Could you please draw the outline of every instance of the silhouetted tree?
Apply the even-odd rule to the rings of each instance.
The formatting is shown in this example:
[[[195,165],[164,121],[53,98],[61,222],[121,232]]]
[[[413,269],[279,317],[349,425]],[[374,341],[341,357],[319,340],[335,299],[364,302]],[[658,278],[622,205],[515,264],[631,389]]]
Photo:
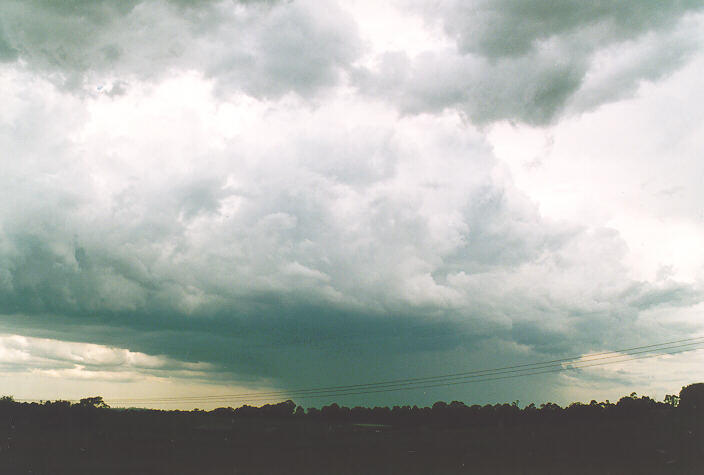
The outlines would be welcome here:
[[[564,408],[552,403],[522,408],[517,404],[467,405],[461,401],[439,402],[430,407],[404,406],[347,409],[336,404],[305,410],[291,401],[257,407],[221,408],[210,411],[96,410],[107,406],[100,397],[86,398],[73,405],[67,401],[20,403],[8,396],[0,397],[0,473],[47,473],[45,467],[52,467],[51,473],[98,473],[97,467],[115,466],[114,473],[142,473],[141,466],[165,466],[186,473],[224,473],[222,466],[239,473],[387,473],[390,466],[402,473],[455,473],[468,462],[477,464],[479,473],[607,473],[700,473],[704,463],[701,448],[704,438],[704,383],[684,387],[679,396],[669,395],[663,403],[633,393],[614,404],[607,402],[573,403]],[[682,407],[673,410],[681,395]]]
[[[3,407],[8,407],[12,406],[16,403],[13,397],[14,396],[6,396],[8,395],[0,397],[0,407],[5,408]]]
[[[258,409],[257,413],[261,416],[279,418],[284,418],[292,416],[297,405],[291,400],[287,400],[287,401],[275,404],[267,404]]]
[[[678,407],[680,398],[678,395],[666,395],[664,399],[664,403],[673,407]]]
[[[91,397],[80,399],[78,406],[85,408],[109,408],[109,406],[104,402],[103,397],[99,396],[94,396],[96,397]]]
[[[232,407],[221,407],[219,408],[214,409],[209,413],[216,416],[230,416],[234,415],[235,411]]]
[[[704,410],[704,383],[695,383],[682,388],[679,397],[679,403],[678,407],[686,411]]]

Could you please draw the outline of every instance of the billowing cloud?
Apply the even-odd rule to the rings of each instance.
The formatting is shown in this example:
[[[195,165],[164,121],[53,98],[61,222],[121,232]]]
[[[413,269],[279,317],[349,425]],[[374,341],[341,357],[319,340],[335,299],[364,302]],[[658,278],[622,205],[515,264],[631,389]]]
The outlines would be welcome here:
[[[520,56],[539,48],[543,42],[556,37],[580,36],[586,47],[603,47],[605,43],[626,41],[650,31],[669,28],[676,24],[684,14],[702,8],[701,3],[695,0],[670,3],[664,6],[661,2],[632,0],[628,1],[588,3],[572,0],[556,4],[548,0],[534,0],[518,3],[507,0],[482,1],[469,4],[459,1],[442,1],[438,10],[447,32],[457,39],[461,52],[478,52],[483,56],[494,58]]]
[[[683,3],[668,7],[572,3],[551,10],[541,3],[441,2],[433,12],[423,8],[418,28],[440,27],[426,49],[390,51],[371,43],[355,2],[346,10],[334,2],[112,1],[59,3],[3,1],[0,35],[0,147],[4,153],[0,192],[0,330],[15,337],[0,338],[14,369],[26,367],[78,379],[91,373],[106,380],[197,379],[200,384],[288,389],[414,377],[570,356],[680,338],[701,330],[691,315],[703,299],[702,278],[683,275],[654,253],[657,276],[633,270],[634,227],[583,215],[605,188],[616,209],[622,182],[641,190],[633,172],[594,175],[615,184],[610,187],[583,186],[582,205],[557,214],[504,154],[499,127],[486,131],[489,122],[504,120],[542,124],[628,96],[643,79],[656,80],[679,65],[698,46],[696,5]],[[351,402],[432,402],[437,399],[540,400],[560,392],[573,376],[545,375],[538,381],[477,386],[413,393],[377,395]],[[627,155],[629,151],[605,140],[603,132],[575,148],[591,155],[578,162],[577,152],[563,154],[565,162],[593,163],[602,148]],[[647,168],[654,159],[634,154],[620,161]],[[562,171],[546,181],[559,202]],[[691,185],[674,174],[670,188]],[[517,152],[538,171],[542,162]],[[655,220],[668,213],[667,206],[650,213]]]
[[[321,380],[344,384],[339,375],[356,375],[362,380],[408,376],[408,365],[431,374],[469,366],[485,367],[493,351],[496,365],[520,358],[537,359],[641,342],[639,313],[654,307],[690,305],[702,300],[696,285],[669,281],[650,283],[633,281],[621,262],[626,251],[618,233],[607,229],[589,230],[567,222],[546,219],[504,172],[480,134],[452,114],[398,118],[391,108],[341,97],[313,110],[293,108],[297,100],[257,101],[241,96],[214,109],[213,83],[204,76],[191,75],[161,83],[160,89],[134,88],[118,99],[99,94],[87,99],[58,91],[45,81],[33,78],[35,95],[17,94],[4,113],[5,146],[17,159],[7,167],[2,209],[0,309],[11,330],[58,339],[71,338],[189,362],[213,364],[214,375],[234,382],[267,380],[282,388],[320,385]],[[6,90],[22,91],[29,73],[5,74]]]
[[[260,97],[278,97],[292,91],[307,96],[338,84],[341,72],[360,54],[361,47],[354,24],[334,3],[247,1],[141,1],[55,2],[2,0],[3,17],[0,21],[0,60],[19,60],[32,70],[39,71],[56,84],[70,89],[87,90],[103,89],[114,94],[124,91],[131,81],[138,79],[156,79],[177,71],[199,70],[216,79],[222,92],[243,92]]]
[[[675,2],[664,6],[658,2],[586,2],[572,1],[556,3],[540,0],[520,2],[502,1],[465,2],[448,0],[434,3],[412,2],[429,22],[439,21],[454,45],[430,45],[426,51],[412,57],[403,51],[381,53],[375,67],[358,70],[357,79],[362,89],[391,100],[407,113],[431,112],[450,107],[463,111],[475,122],[484,123],[505,119],[535,124],[549,124],[564,111],[581,112],[633,93],[642,81],[658,79],[683,64],[700,43],[700,2]]]

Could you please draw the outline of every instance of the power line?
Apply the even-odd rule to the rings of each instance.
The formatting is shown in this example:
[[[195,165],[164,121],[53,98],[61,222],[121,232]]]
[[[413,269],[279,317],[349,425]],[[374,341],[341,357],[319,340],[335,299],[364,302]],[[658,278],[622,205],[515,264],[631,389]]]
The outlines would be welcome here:
[[[699,345],[704,344],[704,337],[699,337],[628,348],[616,351],[597,353],[580,357],[575,357],[482,370],[472,371],[420,378],[412,378],[343,386],[332,386],[317,388],[261,393],[246,393],[204,396],[124,399],[109,401],[113,404],[146,403],[158,403],[167,404],[171,403],[224,402],[246,399],[255,400],[271,400],[282,397],[298,397],[304,399],[336,396],[340,397],[402,390],[421,389],[504,379],[563,371],[573,369],[632,361],[638,359],[651,358],[668,354],[675,354],[700,349]],[[658,353],[635,357],[630,356],[653,352]],[[592,362],[607,359],[615,361]]]
[[[541,371],[529,372],[479,379],[449,382],[409,387],[411,388],[403,388],[403,387],[350,393],[340,394],[344,396],[358,395],[409,389],[425,389],[439,387],[451,386],[463,384],[509,379],[520,377],[566,371],[573,369],[578,369],[587,367],[598,366],[634,361],[635,360],[652,358],[660,356],[682,353],[704,348],[703,346],[696,348],[691,348],[651,355],[646,355],[633,358],[628,358],[616,361],[613,361],[569,367],[558,367]],[[328,397],[331,395],[325,394],[318,394],[320,395],[306,396],[310,398]]]
[[[410,387],[398,387],[379,389],[347,392],[332,394],[317,394],[301,396],[302,399],[309,399],[336,396],[337,397],[343,397],[379,393],[383,393],[404,390],[425,389],[458,385],[465,384],[500,380],[565,371],[594,366],[600,366],[625,362],[629,362],[634,360],[652,358],[665,355],[669,355],[702,349],[702,347],[697,348],[689,348],[676,351],[662,353],[651,355],[646,355],[633,358],[627,358],[616,361],[612,361],[571,367],[555,367],[538,371],[525,372],[517,374],[505,375],[468,380],[421,385]],[[188,402],[192,403],[219,402],[223,403],[234,400],[226,397],[221,399],[195,400],[182,401],[178,400],[166,400],[155,399],[142,402],[146,403],[174,404]],[[273,401],[275,397],[252,397],[247,400],[262,401]],[[114,404],[120,404],[125,403],[124,401],[108,401]]]
[[[553,365],[559,363],[566,363],[587,358],[593,360],[619,357],[625,354],[636,354],[696,344],[704,342],[704,337],[696,337],[655,344],[638,346],[617,350],[570,357],[546,361],[507,366],[482,370],[475,370],[428,377],[399,379],[351,385],[331,386],[283,391],[229,394],[209,396],[169,397],[161,398],[165,400],[172,399],[182,401],[191,399],[200,400],[211,398],[217,399],[225,397],[232,398],[243,398],[261,396],[271,396],[304,395],[310,393],[344,391],[350,389],[363,389],[386,386],[421,383],[476,376],[485,376],[500,372],[513,372],[521,367],[526,370],[537,369],[546,365]],[[151,400],[151,398],[130,398],[129,401],[138,402],[142,400]],[[603,355],[613,355],[600,358],[595,358]]]

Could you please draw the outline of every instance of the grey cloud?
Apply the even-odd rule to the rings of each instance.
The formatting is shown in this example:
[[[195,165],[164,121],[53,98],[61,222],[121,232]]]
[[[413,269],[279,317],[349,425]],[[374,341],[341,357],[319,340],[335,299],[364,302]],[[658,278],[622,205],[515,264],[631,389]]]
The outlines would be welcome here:
[[[612,349],[644,341],[656,334],[639,322],[642,313],[652,308],[671,308],[698,302],[701,289],[678,283],[652,285],[633,282],[622,262],[626,246],[615,231],[584,229],[550,221],[509,180],[494,177],[496,162],[486,144],[458,121],[438,124],[437,118],[410,117],[370,126],[364,113],[341,118],[324,107],[300,112],[306,119],[270,108],[265,115],[266,131],[278,127],[277,140],[261,144],[262,132],[225,140],[224,148],[202,140],[185,162],[172,152],[193,139],[173,133],[168,145],[156,129],[114,140],[96,131],[97,143],[92,144],[89,132],[74,134],[85,118],[78,99],[35,83],[31,86],[39,93],[18,94],[8,109],[0,140],[16,160],[6,162],[0,190],[0,311],[4,331],[105,344],[183,361],[213,363],[212,380],[257,381],[263,378],[284,389],[428,375],[553,358],[591,350]],[[139,173],[155,149],[170,159],[157,173]],[[489,399],[496,385],[464,392],[467,400]],[[524,385],[520,390],[545,396],[556,380],[545,379],[542,386]],[[680,326],[657,330],[657,340],[683,332]],[[420,404],[443,398],[439,391],[417,396]],[[207,157],[207,166],[191,167],[192,156]],[[352,171],[345,166],[349,160],[359,164]],[[189,114],[185,125],[198,125]],[[372,401],[388,403],[394,395]],[[149,108],[148,96],[139,105]]]
[[[394,293],[399,275],[383,271],[385,265],[397,266],[404,255],[393,252],[386,246],[410,246],[398,237],[379,247],[370,260],[363,256],[356,266],[351,261],[333,261],[327,269],[296,250],[299,241],[314,240],[323,256],[336,246],[309,229],[300,240],[287,233],[295,228],[279,227],[275,239],[263,234],[251,236],[271,245],[269,253],[219,263],[213,251],[203,247],[195,249],[201,261],[175,256],[167,269],[145,249],[134,248],[138,257],[95,244],[74,249],[75,259],[50,253],[49,242],[56,246],[56,236],[41,237],[46,244],[18,235],[13,245],[25,244],[22,254],[4,263],[11,286],[2,289],[0,301],[4,325],[13,320],[21,333],[112,345],[155,355],[167,355],[175,360],[214,364],[212,377],[234,382],[267,380],[284,389],[332,384],[369,381],[511,364],[520,359],[533,361],[652,342],[651,333],[639,331],[638,314],[653,305],[686,305],[667,295],[650,295],[628,300],[619,292],[599,296],[599,291],[581,289],[594,299],[594,304],[580,304],[552,289],[552,282],[524,283],[523,289],[510,289],[510,277],[520,263],[484,261],[482,268],[496,271],[498,283],[486,274],[476,274],[477,285],[465,290],[468,303],[451,307],[435,304],[415,304]],[[354,291],[354,303],[336,302],[319,291],[320,281],[310,288],[301,274],[279,286],[274,280],[285,278],[266,271],[264,266],[271,266],[275,274],[292,255],[309,266],[330,276],[329,285],[344,294]],[[523,353],[505,350],[495,361],[487,360],[485,350],[499,339],[526,347]],[[691,304],[701,300],[701,293],[679,284]],[[441,398],[436,392],[417,400],[425,404]],[[502,281],[509,285],[500,299],[494,296]],[[486,388],[466,394],[474,399],[490,390]],[[521,245],[518,234],[506,246]],[[365,285],[362,276],[369,275],[371,285]],[[381,234],[394,231],[394,227],[378,230]],[[220,247],[220,242],[210,241],[208,247]],[[673,327],[667,337],[679,335]],[[533,262],[538,256],[521,258]],[[389,254],[378,263],[381,253]],[[384,403],[392,399],[372,399]],[[210,272],[212,282],[203,276]],[[544,300],[544,293],[555,295]],[[657,339],[665,338],[661,329]]]
[[[534,205],[524,196],[512,189],[502,189],[489,186],[477,190],[465,209],[465,213],[468,230],[465,241],[448,260],[457,268],[479,271],[499,265],[515,266],[530,261],[543,253],[559,249],[576,236],[580,230],[556,223],[551,223],[542,218]]]
[[[701,1],[675,2],[664,5],[660,2],[555,2],[539,0],[520,2],[492,0],[477,2],[445,1],[429,5],[417,1],[418,8],[431,21],[441,21],[448,35],[456,41],[456,48],[430,50],[413,58],[406,57],[405,53],[387,53],[381,56],[376,67],[358,69],[354,77],[361,90],[393,102],[405,113],[435,112],[448,108],[458,108],[479,124],[505,119],[539,125],[551,123],[564,112],[578,113],[633,93],[642,81],[658,79],[685,63],[700,41],[696,22],[687,15],[702,10]],[[628,59],[618,55],[627,50]],[[603,58],[616,58],[610,63]]]
[[[653,308],[661,306],[672,307],[688,307],[702,302],[702,291],[697,286],[689,285],[684,285],[674,281],[669,280],[657,285],[646,283],[638,283],[627,289],[623,294],[623,298],[627,300],[629,304],[641,310]]]
[[[361,47],[354,23],[333,5],[319,5],[311,2],[227,1],[151,1],[47,2],[2,0],[3,18],[0,22],[0,52],[7,61],[20,57],[31,68],[50,78],[58,85],[73,90],[94,89],[91,83],[116,82],[118,94],[132,78],[151,79],[167,74],[173,69],[197,70],[216,80],[218,88],[221,92],[243,91],[256,97],[278,97],[290,91],[309,96],[337,83],[341,73],[360,53]]]
[[[620,46],[608,48],[598,53],[594,62],[601,60],[609,64],[596,71],[584,80],[580,88],[574,93],[567,106],[568,110],[577,111],[590,110],[602,104],[628,97],[636,93],[640,84],[644,81],[657,81],[683,66],[696,50],[700,42],[696,33],[697,27],[689,25],[683,20],[684,27],[667,34],[648,34],[640,42],[632,41]]]
[[[464,112],[475,122],[483,123],[504,119],[512,119],[538,124],[550,122],[557,113],[580,87],[588,68],[583,59],[549,51],[539,51],[523,57],[491,61],[484,58],[446,53],[427,52],[412,60],[399,58],[399,54],[387,55],[382,58],[378,74],[370,71],[357,71],[355,77],[362,90],[392,100],[405,113],[439,112],[447,108],[457,107]]]
[[[106,344],[180,360],[215,364],[214,377],[256,381],[265,377],[284,389],[346,382],[339,375],[357,375],[360,381],[386,379],[418,374],[432,374],[513,363],[519,358],[545,359],[603,348],[611,349],[641,343],[646,336],[634,334],[640,312],[655,305],[684,305],[701,300],[701,293],[682,284],[660,289],[624,282],[628,289],[611,288],[597,271],[588,287],[580,280],[580,293],[588,295],[586,303],[575,302],[571,294],[562,295],[551,280],[571,280],[572,273],[586,271],[584,262],[561,262],[559,270],[533,276],[534,281],[511,277],[524,265],[544,270],[545,255],[559,262],[558,253],[570,254],[569,247],[587,245],[596,237],[608,248],[613,234],[590,236],[574,229],[565,234],[559,226],[551,230],[534,211],[522,210],[520,201],[478,204],[480,216],[468,228],[465,253],[476,247],[475,254],[426,257],[430,241],[423,217],[388,200],[370,215],[368,254],[349,252],[355,237],[349,229],[337,229],[323,202],[300,197],[294,201],[285,193],[264,207],[260,199],[251,201],[231,225],[202,242],[188,238],[182,224],[153,235],[159,242],[132,239],[145,231],[140,227],[130,230],[126,239],[117,228],[103,228],[98,239],[88,237],[94,232],[68,213],[66,229],[36,235],[4,233],[1,243],[14,254],[3,253],[4,283],[0,291],[0,308],[5,326],[11,320],[25,333]],[[469,273],[475,284],[464,288],[448,280],[443,284],[458,289],[467,299],[458,304],[414,303],[401,293],[405,259],[426,260],[426,267]],[[506,349],[494,362],[485,359],[486,346],[497,345],[497,340],[523,345],[528,354]],[[286,275],[286,265],[301,262],[309,272]],[[175,243],[182,248],[162,257],[161,245]],[[325,285],[347,298],[337,299],[320,291]],[[161,211],[149,207],[150,218],[140,226],[148,227]],[[619,256],[598,250],[597,255],[610,261]],[[314,243],[315,254],[308,254],[306,242]],[[171,213],[178,214],[181,206],[175,200]],[[242,246],[245,252],[224,253]],[[488,388],[470,394],[487,394]]]
[[[205,73],[219,80],[221,87],[226,88],[240,87],[246,92],[256,96],[272,96],[277,97],[290,90],[309,95],[325,86],[338,84],[340,73],[361,53],[361,44],[357,38],[356,26],[341,10],[325,5],[300,2],[270,9],[267,14],[235,23],[223,24],[220,28],[224,36],[246,44],[249,48],[219,48],[220,58],[206,66]],[[248,24],[256,20],[257,26],[244,34],[237,30],[246,29]]]
[[[664,3],[656,0],[635,0],[598,2],[535,0],[516,2],[509,0],[485,0],[470,3],[451,0],[441,3],[438,12],[448,33],[457,38],[460,49],[464,52],[477,52],[486,57],[509,57],[522,56],[532,50],[539,49],[542,43],[556,37],[580,36],[583,32],[587,32],[580,40],[587,40],[585,47],[601,47],[605,44],[629,40],[649,31],[671,28],[683,15],[702,9],[702,3],[697,0],[690,0]]]
[[[17,58],[17,51],[11,46],[9,41],[6,35],[1,21],[0,24],[0,62],[12,61]]]

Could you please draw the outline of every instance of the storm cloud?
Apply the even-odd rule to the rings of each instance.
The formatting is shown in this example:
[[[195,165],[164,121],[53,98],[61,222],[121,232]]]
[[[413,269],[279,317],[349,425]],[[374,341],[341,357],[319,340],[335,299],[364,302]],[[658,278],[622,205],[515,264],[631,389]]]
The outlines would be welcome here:
[[[631,259],[633,242],[616,220],[551,215],[502,154],[490,127],[499,121],[545,126],[633,95],[643,80],[660,81],[698,53],[697,4],[567,3],[556,9],[543,2],[441,2],[434,8],[414,1],[403,14],[422,17],[421,28],[435,28],[444,39],[422,51],[376,51],[357,3],[184,1],[19,2],[3,0],[0,24],[0,142],[3,170],[0,180],[0,310],[3,348],[17,357],[6,371],[30,370],[116,373],[125,364],[125,384],[139,375],[196,379],[201,384],[251,385],[290,389],[413,377],[562,357],[679,338],[701,330],[695,321],[682,316],[703,302],[702,279],[680,275],[674,267],[649,277],[635,271]],[[566,393],[564,376],[547,374],[540,380],[431,391],[421,394],[384,394],[350,402],[432,402],[437,399],[536,400]]]

